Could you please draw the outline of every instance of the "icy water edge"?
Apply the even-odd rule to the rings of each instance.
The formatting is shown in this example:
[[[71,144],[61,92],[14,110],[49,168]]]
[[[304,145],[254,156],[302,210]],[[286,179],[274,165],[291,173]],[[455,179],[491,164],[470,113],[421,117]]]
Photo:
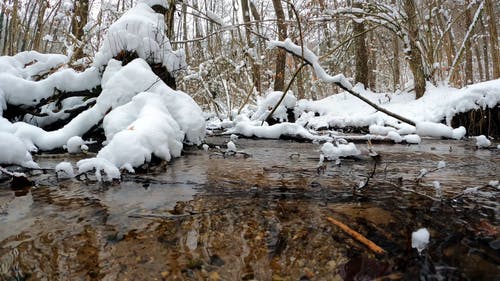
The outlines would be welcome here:
[[[209,151],[190,149],[180,158],[168,164],[151,167],[147,172],[124,176],[122,182],[109,185],[77,180],[58,181],[53,173],[40,174],[34,177],[35,187],[15,191],[7,181],[0,184],[0,280],[500,280],[499,190],[486,185],[491,181],[498,180],[500,153],[498,149],[476,150],[473,142],[424,140],[420,146],[377,144],[373,147],[382,156],[368,185],[362,191],[352,192],[373,170],[374,161],[368,156],[343,160],[340,165],[330,162],[318,169],[319,145],[280,140],[236,140],[237,148],[247,154],[225,155],[213,146],[223,146],[228,139],[213,136],[207,140],[212,146]],[[327,222],[326,217],[332,217],[346,224],[383,248],[387,254],[377,255],[337,227]],[[431,237],[429,247],[420,256],[411,246],[411,233],[422,227],[428,228]],[[37,162],[46,167],[52,167],[65,160],[75,163],[79,158],[62,154],[38,156]],[[417,184],[415,179],[422,168],[433,171],[439,161],[446,161],[446,167],[428,174]],[[441,201],[433,185],[437,180],[441,187]],[[479,187],[477,192],[462,194],[465,189]]]

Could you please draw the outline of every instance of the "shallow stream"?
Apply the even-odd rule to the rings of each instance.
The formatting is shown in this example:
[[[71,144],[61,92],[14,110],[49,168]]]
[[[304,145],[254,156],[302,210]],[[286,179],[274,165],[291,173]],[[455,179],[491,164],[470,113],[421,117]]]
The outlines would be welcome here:
[[[236,139],[237,149],[245,153],[226,154],[214,146],[224,147],[228,138],[211,137],[206,141],[212,145],[209,150],[190,148],[179,158],[166,165],[155,165],[131,175],[124,175],[121,183],[103,184],[91,180],[58,180],[53,172],[41,173],[31,176],[35,187],[20,189],[8,182],[0,183],[0,280],[500,280],[499,188],[488,186],[490,181],[499,180],[500,149],[477,150],[472,142],[424,139],[421,145],[374,144],[374,149],[381,156],[377,163],[368,154],[363,143],[356,144],[365,153],[358,158],[343,159],[339,166],[332,161],[318,167],[320,145],[281,140]],[[328,216],[344,223],[384,249],[386,254],[376,254],[327,220]],[[420,256],[411,246],[411,233],[423,227],[430,231],[430,243]],[[60,155],[38,155],[36,160],[42,167],[53,167],[61,161],[78,162],[78,156]],[[416,179],[423,167],[430,172],[420,180]],[[437,170],[438,161],[446,161],[446,167]],[[358,186],[368,178],[368,184],[360,190]],[[434,182],[439,182],[440,190],[436,190]]]

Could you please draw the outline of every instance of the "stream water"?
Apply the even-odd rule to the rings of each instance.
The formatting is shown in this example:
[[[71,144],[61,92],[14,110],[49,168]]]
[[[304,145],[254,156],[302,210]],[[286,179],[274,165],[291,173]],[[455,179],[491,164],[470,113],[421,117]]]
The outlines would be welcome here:
[[[36,183],[33,187],[19,188],[8,182],[0,183],[0,280],[500,280],[499,189],[488,185],[489,181],[499,180],[500,149],[476,150],[473,141],[425,140],[419,145],[374,144],[374,148],[381,156],[377,163],[367,155],[343,160],[340,165],[330,162],[318,168],[319,144],[303,143],[281,140],[260,140],[238,139],[235,144],[242,153],[228,155],[214,147],[226,144],[228,138],[210,137],[207,141],[212,145],[209,151],[193,148],[187,149],[183,156],[166,165],[155,165],[131,175],[124,175],[120,183],[103,184],[90,180],[58,180],[53,172],[38,173],[29,177]],[[384,249],[386,253],[379,256],[325,219],[331,217],[344,223]],[[430,243],[420,256],[411,246],[411,233],[423,227],[430,231]],[[61,155],[39,155],[36,160],[42,167],[52,167],[64,160],[75,163],[79,156]],[[423,168],[431,171],[420,180],[415,179]],[[367,186],[358,191],[359,184],[372,174]],[[435,171],[439,161],[446,161],[446,167]],[[440,190],[436,190],[434,181],[439,181]]]

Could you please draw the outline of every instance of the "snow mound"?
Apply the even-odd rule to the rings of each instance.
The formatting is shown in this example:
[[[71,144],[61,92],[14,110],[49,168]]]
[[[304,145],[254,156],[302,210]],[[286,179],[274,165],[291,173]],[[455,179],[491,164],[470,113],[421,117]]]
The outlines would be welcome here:
[[[460,139],[464,137],[466,131],[464,127],[460,127],[456,129],[454,129],[444,124],[439,123],[427,122],[418,122],[416,128],[418,136],[426,136],[440,138],[442,137],[447,138]]]
[[[283,94],[283,92],[275,91],[267,94],[264,98],[260,98],[257,102],[257,108],[256,112],[252,115],[251,120],[259,120],[261,121],[265,119],[278,102]],[[279,122],[284,122],[288,121],[287,110],[295,107],[297,100],[295,96],[291,92],[287,92],[283,100],[274,112],[272,117]]]
[[[490,146],[491,146],[491,142],[486,136],[482,135],[476,137],[476,146],[479,148],[486,148]]]
[[[249,121],[243,121],[237,123],[233,128],[228,130],[228,133],[239,134],[248,137],[254,137],[272,139],[278,139],[286,136],[290,137],[294,137],[312,140],[329,140],[332,138],[319,136],[311,134],[308,130],[298,124],[294,123],[289,123],[287,122],[275,124],[271,126],[260,126],[260,121],[255,122]]]
[[[31,156],[22,140],[16,136],[10,133],[0,132],[0,164],[13,164],[18,165],[29,168],[39,168],[39,166],[33,161]]]
[[[237,152],[237,149],[235,143],[233,141],[229,141],[227,144],[227,152]]]
[[[426,248],[429,242],[430,235],[429,231],[425,228],[421,228],[416,231],[412,233],[412,248],[416,248],[419,254]]]
[[[82,138],[78,136],[74,136],[69,139],[68,140],[66,144],[66,148],[68,152],[69,153],[73,154],[80,153],[83,149],[84,151],[88,150],[88,148]]]
[[[71,178],[75,177],[73,166],[68,162],[60,162],[60,163],[56,165],[55,169],[56,175],[57,173],[58,178],[62,179]]]
[[[325,142],[321,148],[322,156],[323,154],[325,158],[329,160],[335,160],[339,158],[339,157],[343,157],[359,155],[361,153],[357,148],[354,143],[340,144],[335,145],[329,142]]]
[[[156,13],[149,5],[159,4],[165,6],[167,1],[148,0],[140,2],[134,7],[129,10],[110,26],[107,34],[94,60],[94,66],[100,67],[106,65],[110,59],[116,56],[122,51],[136,52],[139,57],[153,64],[159,63],[166,67],[170,74],[186,67],[185,54],[183,50],[173,51],[170,43],[166,35],[163,15]]]

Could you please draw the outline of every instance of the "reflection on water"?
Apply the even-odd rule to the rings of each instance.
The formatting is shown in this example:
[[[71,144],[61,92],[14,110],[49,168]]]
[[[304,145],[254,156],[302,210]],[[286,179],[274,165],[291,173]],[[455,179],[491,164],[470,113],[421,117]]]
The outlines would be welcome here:
[[[285,141],[239,139],[237,148],[253,155],[248,159],[241,155],[225,156],[215,151],[190,150],[167,166],[150,167],[147,173],[124,176],[122,182],[109,185],[71,181],[57,181],[52,173],[34,176],[36,184],[26,195],[16,197],[6,182],[0,186],[0,280],[19,280],[372,280],[376,278],[383,280],[494,280],[500,273],[498,203],[498,189],[486,186],[490,180],[498,180],[499,150],[475,150],[472,143],[426,140],[420,145],[408,146],[379,144],[374,147],[382,157],[368,186],[360,192],[353,193],[354,188],[372,172],[373,162],[367,155],[357,159],[344,159],[340,165],[330,163],[318,170],[319,145]],[[385,249],[388,254],[378,257],[351,237],[327,221],[327,215],[345,223]],[[425,226],[432,233],[429,247],[421,257],[411,247],[411,232]],[[446,167],[429,173],[417,185],[415,179],[422,168],[433,171],[439,161],[446,161]],[[53,166],[63,160],[78,161],[60,156],[37,159],[44,166]],[[434,181],[439,181],[443,198],[435,198]],[[228,140],[210,137],[209,142],[219,146]],[[464,189],[478,186],[476,194],[462,194]]]

